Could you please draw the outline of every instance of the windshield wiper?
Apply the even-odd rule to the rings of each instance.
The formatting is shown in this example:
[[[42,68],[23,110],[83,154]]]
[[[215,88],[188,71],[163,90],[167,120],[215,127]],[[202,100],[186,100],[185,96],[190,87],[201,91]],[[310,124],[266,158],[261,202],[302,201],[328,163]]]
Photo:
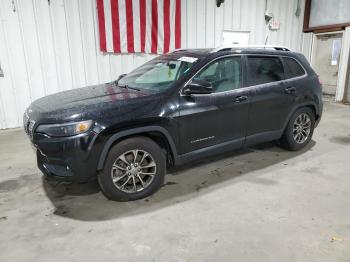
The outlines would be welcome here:
[[[141,89],[134,87],[127,86],[129,87],[126,88],[138,91],[141,91]]]
[[[118,82],[115,83],[117,87],[128,89],[129,88],[128,85],[118,85]]]
[[[142,91],[140,89],[133,87],[131,87],[127,85],[118,85],[116,82],[116,85],[122,88],[135,90],[138,91]]]

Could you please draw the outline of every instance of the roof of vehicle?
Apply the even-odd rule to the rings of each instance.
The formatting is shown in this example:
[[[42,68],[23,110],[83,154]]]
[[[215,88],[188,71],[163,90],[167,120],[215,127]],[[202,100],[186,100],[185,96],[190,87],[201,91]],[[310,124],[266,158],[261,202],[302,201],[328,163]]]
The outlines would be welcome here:
[[[186,56],[204,57],[213,54],[225,54],[230,53],[253,54],[269,54],[282,55],[295,53],[285,47],[277,46],[222,46],[224,47],[213,48],[209,48],[187,49],[178,49],[172,52],[174,54]]]
[[[176,54],[190,56],[201,57],[206,56],[214,49],[212,48],[199,48],[195,49],[178,49],[170,53],[172,54]]]

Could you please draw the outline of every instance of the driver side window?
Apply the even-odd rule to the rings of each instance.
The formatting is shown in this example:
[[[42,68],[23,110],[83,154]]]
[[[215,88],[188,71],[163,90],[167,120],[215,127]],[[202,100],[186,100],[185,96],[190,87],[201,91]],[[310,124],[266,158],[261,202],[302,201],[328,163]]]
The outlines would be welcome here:
[[[200,72],[196,75],[194,79],[197,80],[207,81],[212,85],[214,93],[222,92],[237,89],[241,87],[242,81],[241,57],[237,56],[232,57],[228,57],[217,60],[212,63],[208,65]]]

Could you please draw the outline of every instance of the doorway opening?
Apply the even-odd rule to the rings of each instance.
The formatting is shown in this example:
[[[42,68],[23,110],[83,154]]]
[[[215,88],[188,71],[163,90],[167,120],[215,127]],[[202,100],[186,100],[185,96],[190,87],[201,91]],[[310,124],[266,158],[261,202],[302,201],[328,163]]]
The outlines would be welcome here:
[[[312,56],[312,65],[319,77],[323,85],[323,94],[328,95],[335,96],[337,90],[338,84],[339,68],[343,36],[343,32],[334,32],[328,33],[315,34],[313,39]]]

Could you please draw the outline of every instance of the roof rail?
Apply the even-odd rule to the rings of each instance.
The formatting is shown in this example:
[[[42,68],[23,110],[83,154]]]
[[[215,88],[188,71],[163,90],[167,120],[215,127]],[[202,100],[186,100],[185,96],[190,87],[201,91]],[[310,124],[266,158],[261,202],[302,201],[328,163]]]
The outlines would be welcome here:
[[[173,53],[181,51],[184,51],[188,49],[183,48],[179,48],[177,49],[176,49],[170,52]]]
[[[282,46],[263,45],[249,45],[245,46],[241,45],[234,45],[232,46],[224,46],[218,47],[212,50],[211,53],[213,53],[223,51],[230,51],[233,49],[263,49],[281,51],[290,51],[290,49],[286,47]]]

